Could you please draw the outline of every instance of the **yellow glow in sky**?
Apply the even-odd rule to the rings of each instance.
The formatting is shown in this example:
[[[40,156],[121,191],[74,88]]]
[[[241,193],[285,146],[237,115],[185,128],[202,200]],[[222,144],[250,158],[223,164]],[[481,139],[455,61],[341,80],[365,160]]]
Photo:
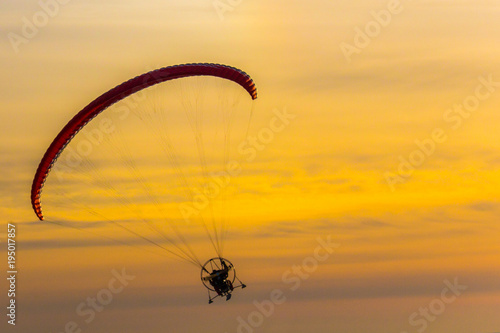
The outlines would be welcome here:
[[[496,332],[500,326],[498,225],[500,176],[498,171],[500,82],[498,41],[500,4],[491,0],[431,1],[225,1],[64,1],[21,2],[11,0],[1,4],[0,18],[2,35],[1,59],[0,210],[4,221],[18,224],[20,282],[18,327],[5,324],[7,332],[62,332],[68,321],[75,321],[84,332],[113,332],[235,332],[256,308],[254,303],[269,299],[271,290],[282,290],[286,299],[255,331],[270,332],[418,332],[424,325],[419,310],[440,299],[445,282],[456,279],[468,289],[425,322],[425,332]],[[292,114],[289,123],[247,161],[240,154],[242,173],[228,189],[226,216],[228,231],[223,253],[236,264],[239,276],[250,288],[235,291],[232,301],[206,305],[206,294],[198,278],[199,268],[181,262],[107,222],[82,230],[37,221],[29,202],[29,191],[35,170],[49,143],[73,115],[98,96],[129,78],[159,67],[192,62],[211,62],[232,65],[249,73],[257,84],[259,96],[254,104],[249,135],[257,136],[272,123],[277,112]],[[47,212],[57,212],[51,222],[90,220],[90,208],[76,214],[71,200],[79,198],[110,216],[125,220],[136,207],[153,219],[162,218],[143,190],[136,190],[128,168],[112,167],[112,159],[124,159],[104,145],[91,156],[104,168],[96,168],[103,178],[112,179],[126,198],[135,197],[133,208],[88,178],[74,172],[72,182],[50,193],[55,178],[47,181]],[[173,170],[159,166],[153,141],[142,147],[148,127],[135,128],[132,117],[122,126],[131,135],[125,147],[137,152],[137,161],[150,189],[160,194],[171,221],[179,218],[178,197],[184,190]],[[75,311],[77,306],[106,286],[114,270],[124,268],[137,277],[87,324]],[[300,268],[312,258],[319,238],[329,237],[340,245],[326,260],[321,262],[304,277],[295,291],[282,275]],[[202,262],[216,255],[199,219],[182,231]],[[201,171],[193,164],[196,139],[175,145],[182,154],[182,170],[189,174]],[[177,117],[169,112],[172,138],[180,138],[187,133]],[[144,231],[141,225],[128,221],[134,230]],[[176,187],[164,188],[166,182],[178,182]],[[218,149],[209,149],[218,158]]]

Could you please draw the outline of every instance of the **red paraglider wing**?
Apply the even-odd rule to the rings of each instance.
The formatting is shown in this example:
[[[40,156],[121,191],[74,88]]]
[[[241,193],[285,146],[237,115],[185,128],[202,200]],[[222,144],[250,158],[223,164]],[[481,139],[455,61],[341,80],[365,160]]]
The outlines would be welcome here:
[[[93,101],[72,118],[56,137],[47,150],[40,163],[37,170],[32,184],[31,193],[31,202],[34,210],[39,219],[43,221],[43,218],[40,198],[43,185],[53,165],[65,147],[71,140],[86,124],[100,113],[113,104],[136,92],[159,83],[175,79],[193,76],[212,76],[230,80],[242,86],[250,95],[253,99],[257,99],[257,93],[255,85],[250,76],[241,70],[228,66],[217,64],[186,64],[167,67],[152,71],[136,77],[119,85],[105,93]]]

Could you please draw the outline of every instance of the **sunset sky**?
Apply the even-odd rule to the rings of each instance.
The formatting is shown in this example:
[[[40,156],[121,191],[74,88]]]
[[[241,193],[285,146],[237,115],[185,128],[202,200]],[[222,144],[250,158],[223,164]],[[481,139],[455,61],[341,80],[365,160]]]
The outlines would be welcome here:
[[[364,0],[342,1],[182,0],[160,1],[115,0],[31,1],[6,0],[0,4],[1,58],[0,99],[0,197],[2,261],[6,258],[7,223],[17,224],[18,310],[15,327],[8,324],[2,312],[1,332],[68,333],[67,323],[75,323],[82,332],[102,333],[219,332],[283,332],[408,333],[500,332],[500,250],[498,218],[500,211],[500,72],[499,68],[500,4],[493,0]],[[131,238],[120,244],[116,239],[124,240],[109,226],[79,229],[40,222],[30,207],[30,187],[36,168],[49,144],[71,117],[98,96],[126,80],[156,68],[194,62],[220,63],[240,68],[252,76],[260,94],[252,109],[251,133],[258,134],[281,111],[294,117],[252,160],[244,164],[240,185],[247,195],[231,197],[229,211],[232,220],[224,252],[249,288],[236,290],[231,301],[218,300],[209,306],[198,269]],[[133,279],[89,322],[76,309],[90,297],[96,297],[123,268]],[[208,241],[189,227],[184,231],[203,262],[215,255]],[[157,159],[145,149],[139,159],[146,165],[156,165]],[[273,291],[283,297],[267,313],[260,304],[271,304]],[[7,305],[7,285],[3,269],[0,296]],[[336,244],[330,253],[321,247],[322,260],[318,260],[318,248],[328,242]],[[73,190],[92,200],[82,187]],[[142,140],[139,131],[130,137]],[[449,285],[460,285],[454,294]]]

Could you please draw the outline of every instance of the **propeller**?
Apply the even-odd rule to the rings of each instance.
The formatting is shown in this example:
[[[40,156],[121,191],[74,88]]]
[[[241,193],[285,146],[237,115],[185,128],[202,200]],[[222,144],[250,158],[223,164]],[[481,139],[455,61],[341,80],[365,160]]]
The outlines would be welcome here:
[[[227,270],[220,270],[214,273],[210,274],[209,275],[202,278],[203,281],[208,281],[212,279],[230,271],[233,269],[233,266],[229,266]]]

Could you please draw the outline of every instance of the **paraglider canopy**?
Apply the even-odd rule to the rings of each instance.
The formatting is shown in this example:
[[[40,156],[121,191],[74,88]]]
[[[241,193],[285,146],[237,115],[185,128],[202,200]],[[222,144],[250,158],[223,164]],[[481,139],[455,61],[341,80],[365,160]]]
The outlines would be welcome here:
[[[77,133],[89,122],[105,109],[117,102],[136,92],[159,83],[175,79],[196,76],[213,76],[233,81],[243,87],[250,95],[253,99],[257,99],[257,91],[254,83],[250,76],[244,72],[236,68],[218,64],[186,64],[166,67],[143,74],[123,83],[100,96],[84,108],[70,120],[53,141],[47,150],[40,163],[37,170],[32,184],[31,193],[31,200],[32,206],[38,218],[43,221],[43,217],[40,197],[43,185],[52,167],[63,150]]]
[[[165,67],[135,77],[102,94],[73,116],[51,143],[36,170],[31,189],[31,203],[37,218],[52,223],[82,229],[93,223],[99,228],[99,236],[108,231],[109,238],[135,247],[138,237],[148,245],[166,252],[201,269],[202,282],[208,290],[210,303],[215,297],[224,296],[229,299],[234,288],[245,287],[236,276],[233,264],[223,257],[224,241],[227,234],[227,221],[236,219],[227,212],[228,201],[243,193],[236,185],[237,175],[227,173],[227,167],[239,153],[238,146],[247,136],[257,90],[250,76],[238,68],[217,64],[196,63]],[[205,246],[198,235],[206,233],[217,255],[203,265],[184,231],[188,231],[199,247]],[[46,217],[42,213],[42,189],[45,185],[43,200]],[[216,292],[212,298],[209,292]]]

